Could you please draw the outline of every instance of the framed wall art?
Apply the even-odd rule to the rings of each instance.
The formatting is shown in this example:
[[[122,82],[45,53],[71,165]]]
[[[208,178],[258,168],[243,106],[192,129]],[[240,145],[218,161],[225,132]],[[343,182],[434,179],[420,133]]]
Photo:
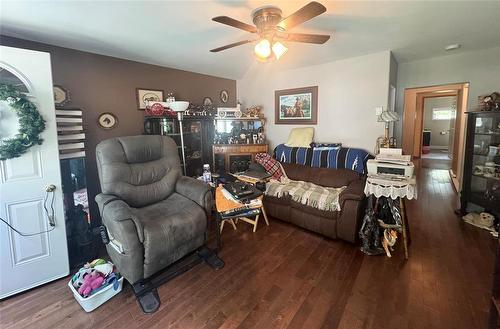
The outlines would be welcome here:
[[[311,87],[307,87],[275,91],[275,124],[302,124],[313,125],[317,124],[318,86],[313,86]]]
[[[118,120],[116,116],[113,113],[109,112],[104,112],[99,115],[98,119],[98,123],[101,128],[106,129],[110,129],[114,128],[118,124]]]
[[[145,110],[146,108],[146,102],[149,101],[155,101],[162,102],[163,100],[163,90],[146,89],[140,88],[136,88],[137,101],[137,105],[139,110]]]
[[[59,85],[54,85],[53,88],[54,98],[54,102],[56,107],[61,107],[67,104],[70,100],[70,95],[68,90]]]
[[[227,103],[229,97],[228,92],[227,90],[222,90],[220,93],[220,99],[223,103]]]

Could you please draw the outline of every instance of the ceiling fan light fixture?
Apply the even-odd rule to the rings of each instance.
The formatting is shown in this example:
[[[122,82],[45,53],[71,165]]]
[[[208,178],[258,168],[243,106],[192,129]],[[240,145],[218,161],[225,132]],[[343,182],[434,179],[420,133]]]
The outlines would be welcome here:
[[[279,42],[275,42],[272,47],[272,50],[276,59],[280,59],[280,57],[286,53],[288,49],[287,47],[278,41]]]
[[[262,40],[258,42],[255,46],[254,51],[257,57],[261,59],[267,59],[271,54],[271,46],[270,42],[266,39],[262,39]]]

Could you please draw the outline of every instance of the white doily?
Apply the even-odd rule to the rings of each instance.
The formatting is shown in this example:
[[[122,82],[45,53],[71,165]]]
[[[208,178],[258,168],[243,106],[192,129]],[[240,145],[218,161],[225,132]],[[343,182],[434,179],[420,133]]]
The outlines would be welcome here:
[[[371,177],[368,177],[365,184],[364,193],[368,196],[372,194],[378,198],[383,196],[386,197],[390,197],[394,200],[398,198],[417,199],[417,189],[416,182],[415,178],[407,180],[399,181],[392,181],[387,179]]]

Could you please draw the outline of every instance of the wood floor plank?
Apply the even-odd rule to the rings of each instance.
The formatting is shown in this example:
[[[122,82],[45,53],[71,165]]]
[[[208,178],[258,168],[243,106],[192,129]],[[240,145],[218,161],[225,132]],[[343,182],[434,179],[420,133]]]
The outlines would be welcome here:
[[[0,328],[218,328],[356,328],[385,329],[482,328],[486,327],[495,245],[489,233],[464,223],[453,212],[458,206],[458,198],[454,191],[444,161],[435,169],[430,159],[417,163],[418,187],[418,200],[408,200],[407,206],[412,238],[409,261],[405,261],[401,241],[397,244],[392,259],[384,256],[366,257],[359,250],[359,246],[339,241],[334,241],[277,220],[271,220],[270,226],[261,225],[255,234],[249,225],[240,222],[237,230],[225,230],[222,237],[224,246],[220,254],[227,266],[216,272],[203,263],[157,289],[163,304],[154,315],[143,315],[128,283],[122,292],[92,313],[85,313],[76,302],[66,285],[69,277],[0,301]]]

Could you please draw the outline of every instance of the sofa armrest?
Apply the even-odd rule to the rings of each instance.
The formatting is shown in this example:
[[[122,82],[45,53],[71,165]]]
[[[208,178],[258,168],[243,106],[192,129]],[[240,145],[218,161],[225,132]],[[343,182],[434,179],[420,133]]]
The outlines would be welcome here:
[[[363,216],[366,202],[366,198],[364,193],[365,179],[353,180],[341,194],[340,199],[341,210],[337,222],[337,233],[338,237],[346,241],[355,242],[357,238],[358,230],[360,226],[362,217]]]
[[[135,245],[134,240],[136,240],[142,244],[144,241],[144,235],[142,223],[140,221],[134,214],[129,205],[121,199],[113,195],[103,194],[102,193],[97,195],[95,199],[98,205],[103,222],[110,230],[113,236],[115,237],[123,244]],[[133,226],[127,224],[127,222],[132,222]],[[131,229],[135,225],[135,230]]]
[[[184,176],[182,176],[176,181],[175,191],[180,194],[200,205],[208,215],[211,211],[213,203],[213,197],[210,188],[206,183],[196,179]]]
[[[344,201],[351,200],[360,201],[364,199],[365,197],[364,190],[365,184],[365,180],[363,179],[359,179],[361,180],[355,180],[350,183],[342,192],[339,197],[339,202],[341,206],[346,202]]]

